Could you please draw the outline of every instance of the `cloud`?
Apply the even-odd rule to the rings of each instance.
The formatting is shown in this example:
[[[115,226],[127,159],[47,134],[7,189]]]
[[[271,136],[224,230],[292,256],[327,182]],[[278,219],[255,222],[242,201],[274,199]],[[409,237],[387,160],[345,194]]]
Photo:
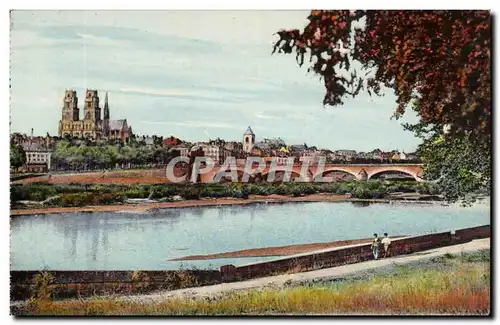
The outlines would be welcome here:
[[[293,55],[271,55],[272,34],[281,28],[301,27],[308,12],[290,11],[163,12],[143,11],[14,11],[12,15],[11,50],[11,106],[12,130],[28,133],[32,127],[38,132],[56,134],[61,113],[62,97],[66,88],[75,88],[81,98],[85,87],[108,91],[112,118],[127,118],[136,133],[165,135],[172,133],[183,138],[205,138],[203,130],[207,128],[221,138],[239,139],[249,123],[259,137],[283,136],[303,138],[308,144],[327,147],[376,147],[397,139],[398,147],[413,146],[418,142],[396,122],[388,120],[396,104],[392,93],[383,98],[361,96],[353,100],[347,98],[343,106],[324,109],[322,103],[325,88],[315,75],[306,73],[306,67],[299,68]]]
[[[186,127],[201,128],[212,128],[235,129],[239,129],[242,127],[230,123],[216,122],[211,122],[203,120],[198,121],[193,121],[173,122],[167,121],[163,122],[153,121],[140,121],[137,123],[148,124],[173,125],[178,126]]]
[[[131,88],[126,87],[118,89],[120,92],[129,93],[141,94],[150,95],[170,96],[185,95],[193,95],[193,93],[190,93],[184,90],[178,89],[149,89]]]
[[[269,115],[265,115],[260,113],[256,113],[255,116],[256,117],[260,119],[264,119],[267,120],[272,119],[276,119],[279,117]]]

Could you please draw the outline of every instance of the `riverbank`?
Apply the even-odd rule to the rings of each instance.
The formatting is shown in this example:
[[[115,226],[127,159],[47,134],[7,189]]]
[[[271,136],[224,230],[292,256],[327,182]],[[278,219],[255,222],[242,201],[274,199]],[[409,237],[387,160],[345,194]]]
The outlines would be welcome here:
[[[306,202],[340,202],[349,200],[349,195],[314,194],[301,197],[293,197],[282,195],[277,195],[273,194],[268,196],[258,195],[251,195],[246,199],[224,198],[205,198],[194,200],[187,200],[171,202],[158,202],[150,203],[128,204],[102,205],[98,206],[76,207],[29,208],[27,209],[15,209],[11,210],[11,216],[29,215],[38,214],[65,213],[86,212],[118,212],[122,211],[131,212],[147,212],[156,209],[183,208],[194,207],[224,206],[229,205],[243,205],[257,203]]]
[[[255,199],[263,198],[269,200],[286,198],[287,201],[297,200],[302,202],[310,199],[316,201],[315,195],[347,196],[352,199],[373,200],[439,200],[440,198],[433,185],[428,183],[384,181],[375,181],[365,182],[353,181],[351,182],[325,183],[261,183],[257,184],[237,183],[209,184],[197,184],[125,185],[100,185],[82,184],[54,185],[41,183],[35,184],[11,185],[10,193],[11,205],[11,210],[44,210],[48,208],[83,208],[88,211],[88,207],[111,206],[114,208],[97,211],[117,211],[115,206],[144,204],[153,204],[152,209],[160,203],[159,207],[182,206],[186,204],[193,206],[192,201],[201,202],[213,200],[234,200],[238,202],[249,202]]]
[[[185,200],[170,202],[152,202],[132,204],[128,203],[90,206],[74,207],[53,207],[33,208],[11,209],[10,217],[26,215],[48,214],[63,213],[94,212],[133,212],[142,213],[152,211],[157,209],[185,208],[235,205],[285,203],[290,202],[302,203],[311,202],[350,202],[362,204],[379,203],[439,204],[443,204],[443,201],[426,201],[393,199],[356,199],[348,195],[319,193],[301,196],[300,197],[274,194],[268,195],[250,195],[247,199],[225,198],[203,198],[191,200]]]

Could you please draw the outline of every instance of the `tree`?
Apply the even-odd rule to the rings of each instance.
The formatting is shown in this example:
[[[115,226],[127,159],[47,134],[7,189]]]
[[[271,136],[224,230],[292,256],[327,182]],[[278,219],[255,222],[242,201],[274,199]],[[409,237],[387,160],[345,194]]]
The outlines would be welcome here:
[[[475,201],[475,194],[485,194],[489,195],[491,191],[491,150],[488,145],[484,144],[478,143],[472,133],[465,134],[462,136],[457,136],[446,132],[443,134],[442,128],[434,124],[420,122],[413,125],[405,123],[404,128],[415,133],[415,135],[424,141],[419,145],[417,152],[425,164],[424,171],[424,175],[425,179],[435,182],[439,187],[441,192],[448,201],[456,201],[462,198],[466,204]],[[415,104],[414,110],[418,110],[418,100]]]
[[[10,149],[10,166],[16,170],[16,171],[22,166],[26,163],[26,154],[22,146],[18,145],[11,144]]]
[[[443,135],[443,126],[448,127],[447,141],[456,141],[486,150],[485,156],[491,158],[491,13],[487,11],[456,11],[447,10],[425,11],[353,11],[343,10],[327,11],[313,10],[308,18],[309,22],[303,30],[282,30],[278,32],[279,40],[275,43],[273,52],[290,54],[295,51],[298,64],[302,66],[307,55],[312,65],[308,68],[323,79],[326,91],[323,103],[331,106],[342,105],[342,99],[349,95],[355,97],[364,89],[370,94],[381,95],[383,86],[393,90],[397,98],[394,117],[398,118],[403,115],[407,107],[418,102],[414,107],[420,118],[421,127],[429,132],[428,139]],[[440,170],[440,176],[444,172],[439,166],[446,166],[436,160],[427,158],[427,175],[437,175],[430,170]],[[465,188],[456,187],[457,196],[463,196]],[[471,151],[460,145],[464,155],[474,155]],[[450,159],[453,155],[444,154],[441,158]],[[473,161],[474,156],[468,156],[466,161]],[[431,146],[425,146],[430,151]]]
[[[327,11],[313,10],[308,18],[309,24],[302,30],[283,30],[278,32],[279,39],[274,46],[274,51],[290,53],[295,49],[299,65],[303,65],[305,55],[309,53],[312,64],[310,69],[323,78],[326,90],[323,104],[334,105],[342,104],[342,98],[348,95],[356,96],[364,87],[370,93],[381,94],[381,86],[393,88],[397,97],[396,116],[401,116],[409,103],[418,98],[420,102],[418,112],[424,121],[438,124],[451,123],[455,132],[473,132],[478,136],[491,138],[491,15],[489,11],[459,11],[455,10],[425,11],[355,11],[341,10]],[[358,70],[375,72],[367,78],[361,76]],[[352,69],[352,60],[360,64],[360,69]],[[340,73],[344,67],[350,72],[350,76]]]

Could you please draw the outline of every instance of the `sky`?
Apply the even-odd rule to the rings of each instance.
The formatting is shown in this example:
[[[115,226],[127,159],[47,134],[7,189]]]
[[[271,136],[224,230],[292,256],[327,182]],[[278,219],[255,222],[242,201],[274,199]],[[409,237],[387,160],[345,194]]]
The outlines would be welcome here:
[[[246,128],[251,125],[257,139],[281,137],[289,144],[304,144],[333,150],[348,149],[367,151],[375,149],[413,151],[420,142],[411,132],[402,130],[401,122],[416,122],[416,117],[408,114],[401,120],[390,119],[396,106],[394,94],[389,90],[384,97],[371,97],[364,92],[354,99],[345,99],[343,106],[323,107],[324,88],[318,76],[308,73],[306,65],[298,67],[294,55],[271,55],[273,43],[277,36],[273,34],[282,28],[303,28],[307,23],[308,11],[12,11],[11,19],[11,132],[29,133],[33,127],[35,135],[57,134],[65,89],[77,90],[82,119],[85,88],[97,89],[102,103],[108,91],[111,119],[126,119],[136,135],[176,136],[191,142],[219,138],[241,141]]]

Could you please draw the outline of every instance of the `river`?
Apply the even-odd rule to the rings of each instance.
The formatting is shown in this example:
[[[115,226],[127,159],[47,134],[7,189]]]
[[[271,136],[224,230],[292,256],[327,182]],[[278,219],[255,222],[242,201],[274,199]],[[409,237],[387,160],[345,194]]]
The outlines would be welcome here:
[[[217,253],[252,248],[324,242],[371,237],[374,232],[381,234],[387,232],[391,235],[416,235],[490,224],[490,205],[483,203],[468,208],[455,205],[447,206],[436,204],[408,204],[402,203],[361,205],[350,203],[313,202],[309,203],[257,204],[212,207],[168,209],[144,213],[111,212],[89,213],[71,213],[19,216],[11,219],[11,270],[154,270],[177,269],[185,267],[209,268],[213,269],[225,264],[241,264],[270,258],[244,258],[173,262],[167,260],[188,255]]]

